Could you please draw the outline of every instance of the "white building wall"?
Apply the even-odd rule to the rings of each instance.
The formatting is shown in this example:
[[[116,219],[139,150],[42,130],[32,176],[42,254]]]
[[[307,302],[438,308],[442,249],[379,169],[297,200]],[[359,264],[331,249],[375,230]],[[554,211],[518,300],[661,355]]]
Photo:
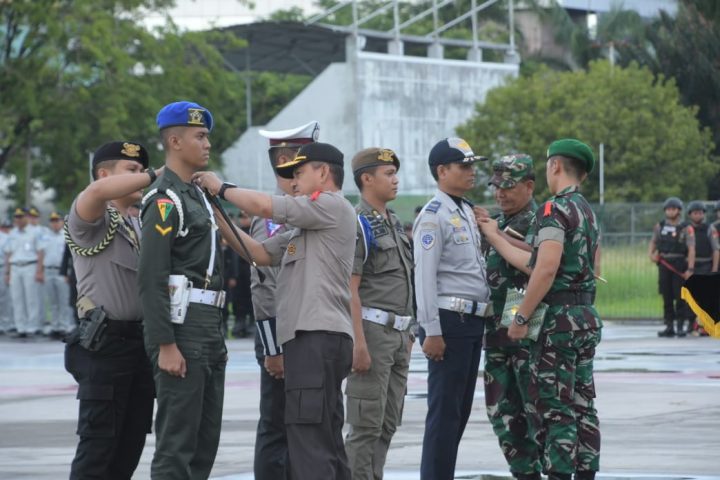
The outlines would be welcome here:
[[[320,121],[320,141],[334,144],[345,154],[346,166],[345,192],[356,192],[349,165],[352,157],[359,149],[374,146],[394,149],[401,160],[400,180],[403,194],[429,194],[436,188],[427,166],[427,153],[438,140],[455,134],[455,127],[464,122],[473,114],[476,103],[484,100],[487,91],[504,83],[507,77],[517,75],[517,65],[423,58],[359,52],[350,62],[331,65],[263,128],[277,130],[295,127],[312,120]],[[257,133],[258,127],[246,131],[223,155],[226,178],[242,186],[268,192],[274,190],[274,179],[267,160],[267,141]]]

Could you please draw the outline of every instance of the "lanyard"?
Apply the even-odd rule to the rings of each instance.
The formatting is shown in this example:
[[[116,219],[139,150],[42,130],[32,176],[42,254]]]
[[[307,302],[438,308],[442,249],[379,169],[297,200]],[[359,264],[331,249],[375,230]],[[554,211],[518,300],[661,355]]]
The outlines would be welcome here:
[[[214,213],[210,204],[204,193],[200,188],[196,186],[202,198],[209,213],[212,226],[211,229],[211,251],[209,263],[206,273],[205,284],[205,289],[209,286],[213,272],[216,252],[216,242],[215,233],[218,228],[215,219]]]

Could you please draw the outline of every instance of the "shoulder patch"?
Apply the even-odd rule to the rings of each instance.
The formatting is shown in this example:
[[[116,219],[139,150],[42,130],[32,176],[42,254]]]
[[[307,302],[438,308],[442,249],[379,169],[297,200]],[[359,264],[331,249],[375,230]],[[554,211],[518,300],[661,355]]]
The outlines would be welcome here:
[[[544,217],[550,216],[552,212],[552,203],[551,201],[547,201],[545,204],[543,214]]]
[[[173,201],[168,198],[162,198],[156,200],[156,204],[163,222],[167,221],[168,218],[175,205]]]
[[[437,213],[441,205],[442,205],[440,201],[436,200],[435,200],[431,202],[425,207],[425,211],[428,212],[433,213]]]
[[[428,250],[434,246],[436,237],[436,233],[433,231],[421,231],[420,239],[422,247],[426,250]]]
[[[273,221],[269,219],[264,220],[265,224],[266,234],[268,238],[270,238],[274,236],[283,225],[284,224],[277,224],[273,222]]]

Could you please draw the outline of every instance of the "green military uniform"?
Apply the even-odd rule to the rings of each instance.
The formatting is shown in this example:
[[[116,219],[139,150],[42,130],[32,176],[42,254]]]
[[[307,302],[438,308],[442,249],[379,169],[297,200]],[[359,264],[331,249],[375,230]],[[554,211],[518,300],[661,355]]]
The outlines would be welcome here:
[[[370,371],[348,375],[346,388],[347,402],[347,422],[350,426],[345,444],[353,478],[359,480],[381,479],[391,439],[401,422],[409,368],[411,339],[410,326],[413,308],[412,257],[409,241],[398,217],[389,208],[387,219],[375,209],[363,197],[355,208],[358,215],[357,240],[352,274],[361,276],[359,295],[362,305],[362,326],[371,360]],[[381,165],[394,164],[399,168],[399,161],[393,152],[387,149],[369,148],[358,153],[352,161],[352,168],[355,173]]]
[[[142,239],[139,269],[140,293],[145,321],[145,342],[153,367],[157,394],[156,449],[151,468],[152,479],[205,479],[209,477],[218,447],[221,427],[227,353],[222,332],[222,253],[216,227],[206,199],[199,188],[180,179],[176,173],[166,167],[164,175],[153,184],[143,200],[142,215]],[[185,275],[193,285],[184,323],[172,323],[167,279],[171,275]],[[172,376],[158,367],[159,345],[176,343],[188,368],[185,377]],[[205,124],[209,129],[212,125],[211,117]],[[184,108],[198,110],[192,106]]]
[[[599,470],[600,433],[597,412],[594,405],[595,392],[593,376],[593,361],[596,347],[601,339],[602,322],[593,304],[595,295],[594,258],[598,246],[599,224],[593,211],[576,186],[570,186],[557,193],[537,211],[533,230],[535,234],[530,267],[535,265],[539,246],[544,241],[551,240],[563,243],[561,262],[549,291],[543,301],[549,305],[539,339],[531,346],[531,394],[535,395],[537,409],[543,420],[544,434],[543,462],[545,471],[552,474],[561,474],[556,478],[567,478],[574,472],[576,479],[594,478],[595,472]],[[594,157],[589,147],[576,140],[559,140],[550,146],[548,158],[558,155],[583,160],[588,172],[592,171]]]
[[[507,328],[500,325],[508,288],[525,288],[528,277],[508,264],[494,248],[490,247],[487,253],[487,275],[494,315],[492,321],[485,322],[485,356],[484,375],[485,399],[487,414],[512,473],[519,478],[535,478],[541,470],[538,448],[532,437],[541,426],[534,404],[527,393],[530,381],[529,341],[513,342],[507,337]],[[529,155],[517,154],[503,157],[493,164],[494,174],[489,184],[501,189],[512,189],[520,182],[532,177],[533,160]],[[500,230],[510,229],[525,237],[534,219],[537,206],[532,198],[521,210],[511,215],[500,214],[496,219]]]

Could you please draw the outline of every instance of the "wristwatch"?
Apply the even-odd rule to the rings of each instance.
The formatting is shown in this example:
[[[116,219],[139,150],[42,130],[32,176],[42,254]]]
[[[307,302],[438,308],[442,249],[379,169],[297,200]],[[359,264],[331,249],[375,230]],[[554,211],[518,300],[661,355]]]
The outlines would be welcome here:
[[[514,317],[514,323],[515,323],[520,326],[524,326],[528,324],[528,319],[521,314],[520,313],[516,313]]]
[[[144,171],[149,175],[150,181],[150,185],[152,185],[155,181],[157,179],[157,175],[155,171],[151,166]]]
[[[225,197],[225,190],[233,188],[237,188],[237,185],[234,184],[229,182],[224,182],[220,188],[218,192],[218,198],[219,196],[222,200],[226,200]]]

